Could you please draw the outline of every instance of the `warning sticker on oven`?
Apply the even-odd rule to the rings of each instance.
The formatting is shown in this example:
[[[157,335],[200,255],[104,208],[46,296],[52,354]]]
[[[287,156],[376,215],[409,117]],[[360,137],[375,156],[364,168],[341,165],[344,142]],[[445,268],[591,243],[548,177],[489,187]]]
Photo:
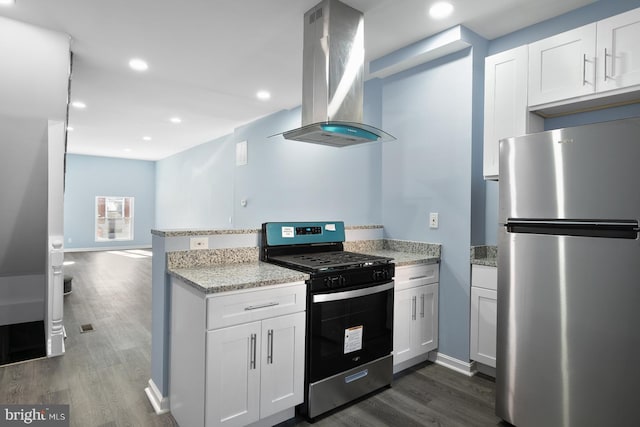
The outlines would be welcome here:
[[[281,228],[282,238],[294,238],[295,233],[294,231],[294,227],[290,226],[282,226]]]
[[[356,351],[362,349],[363,325],[358,326],[345,329],[344,342],[344,354]]]

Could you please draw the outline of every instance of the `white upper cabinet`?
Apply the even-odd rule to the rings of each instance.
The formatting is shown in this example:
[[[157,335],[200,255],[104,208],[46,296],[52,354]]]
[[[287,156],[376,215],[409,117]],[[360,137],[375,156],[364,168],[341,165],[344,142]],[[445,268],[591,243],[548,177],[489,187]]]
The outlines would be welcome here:
[[[640,9],[635,9],[630,11],[598,22],[597,29],[597,39],[598,55],[602,58],[597,67],[597,86],[599,91],[606,90],[612,90],[640,84]]]
[[[529,84],[528,105],[534,106],[593,93],[595,88],[596,23],[594,23],[529,44]]]
[[[548,114],[576,111],[581,109],[598,107],[637,100],[640,80],[640,9],[639,8],[529,44],[529,83],[528,104],[531,110],[536,110]]]
[[[487,57],[485,61],[484,137],[483,172],[485,179],[498,179],[499,171],[499,141],[503,138],[522,135],[531,132],[542,130],[542,118],[529,113],[527,101],[528,49],[526,45]]]

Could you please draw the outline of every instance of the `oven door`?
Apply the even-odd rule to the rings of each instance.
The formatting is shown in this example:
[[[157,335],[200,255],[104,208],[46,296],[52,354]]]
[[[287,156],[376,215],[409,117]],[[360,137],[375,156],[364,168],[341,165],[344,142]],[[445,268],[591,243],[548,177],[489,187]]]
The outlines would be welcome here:
[[[315,293],[310,294],[308,340],[308,381],[312,383],[390,354],[393,347],[393,313],[394,281],[344,291],[340,290],[331,292]]]

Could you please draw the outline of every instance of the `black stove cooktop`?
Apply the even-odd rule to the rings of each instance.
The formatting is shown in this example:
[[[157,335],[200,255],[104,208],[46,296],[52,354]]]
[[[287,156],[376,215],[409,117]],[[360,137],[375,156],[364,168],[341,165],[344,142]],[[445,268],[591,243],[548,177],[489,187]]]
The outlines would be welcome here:
[[[271,260],[308,272],[324,271],[334,269],[356,268],[374,265],[387,264],[392,261],[392,258],[383,257],[344,251],[334,251],[330,252],[322,252],[299,254],[276,256],[272,257]]]
[[[345,231],[343,221],[313,222],[264,223],[262,227],[260,260],[311,274],[307,282],[309,292],[324,291],[330,288],[352,288],[364,286],[373,286],[391,281],[394,277],[395,265],[392,258],[344,251]]]

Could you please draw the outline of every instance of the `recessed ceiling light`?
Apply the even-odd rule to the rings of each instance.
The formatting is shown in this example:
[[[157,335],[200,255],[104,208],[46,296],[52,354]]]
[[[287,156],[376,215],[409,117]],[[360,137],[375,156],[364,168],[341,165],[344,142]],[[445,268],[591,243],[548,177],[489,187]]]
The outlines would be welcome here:
[[[436,2],[430,7],[429,12],[430,16],[435,19],[443,19],[451,15],[454,9],[453,4],[446,2]]]
[[[182,121],[182,119],[178,117],[174,117],[170,118],[170,120],[172,123],[181,123]]]
[[[265,90],[261,90],[256,93],[256,97],[261,100],[267,100],[271,98],[271,94],[267,91]]]
[[[130,152],[133,150],[129,148],[126,148],[122,151],[126,152]]]
[[[147,62],[139,58],[134,58],[129,61],[129,65],[133,70],[140,71],[145,71],[149,68]]]
[[[8,5],[6,6],[13,5],[15,2],[15,0],[0,0],[0,5]]]
[[[145,141],[150,141],[153,139],[149,136],[144,136],[141,138]]]
[[[83,102],[79,101],[75,101],[70,104],[75,108],[79,109],[83,109],[86,108],[86,104]]]

